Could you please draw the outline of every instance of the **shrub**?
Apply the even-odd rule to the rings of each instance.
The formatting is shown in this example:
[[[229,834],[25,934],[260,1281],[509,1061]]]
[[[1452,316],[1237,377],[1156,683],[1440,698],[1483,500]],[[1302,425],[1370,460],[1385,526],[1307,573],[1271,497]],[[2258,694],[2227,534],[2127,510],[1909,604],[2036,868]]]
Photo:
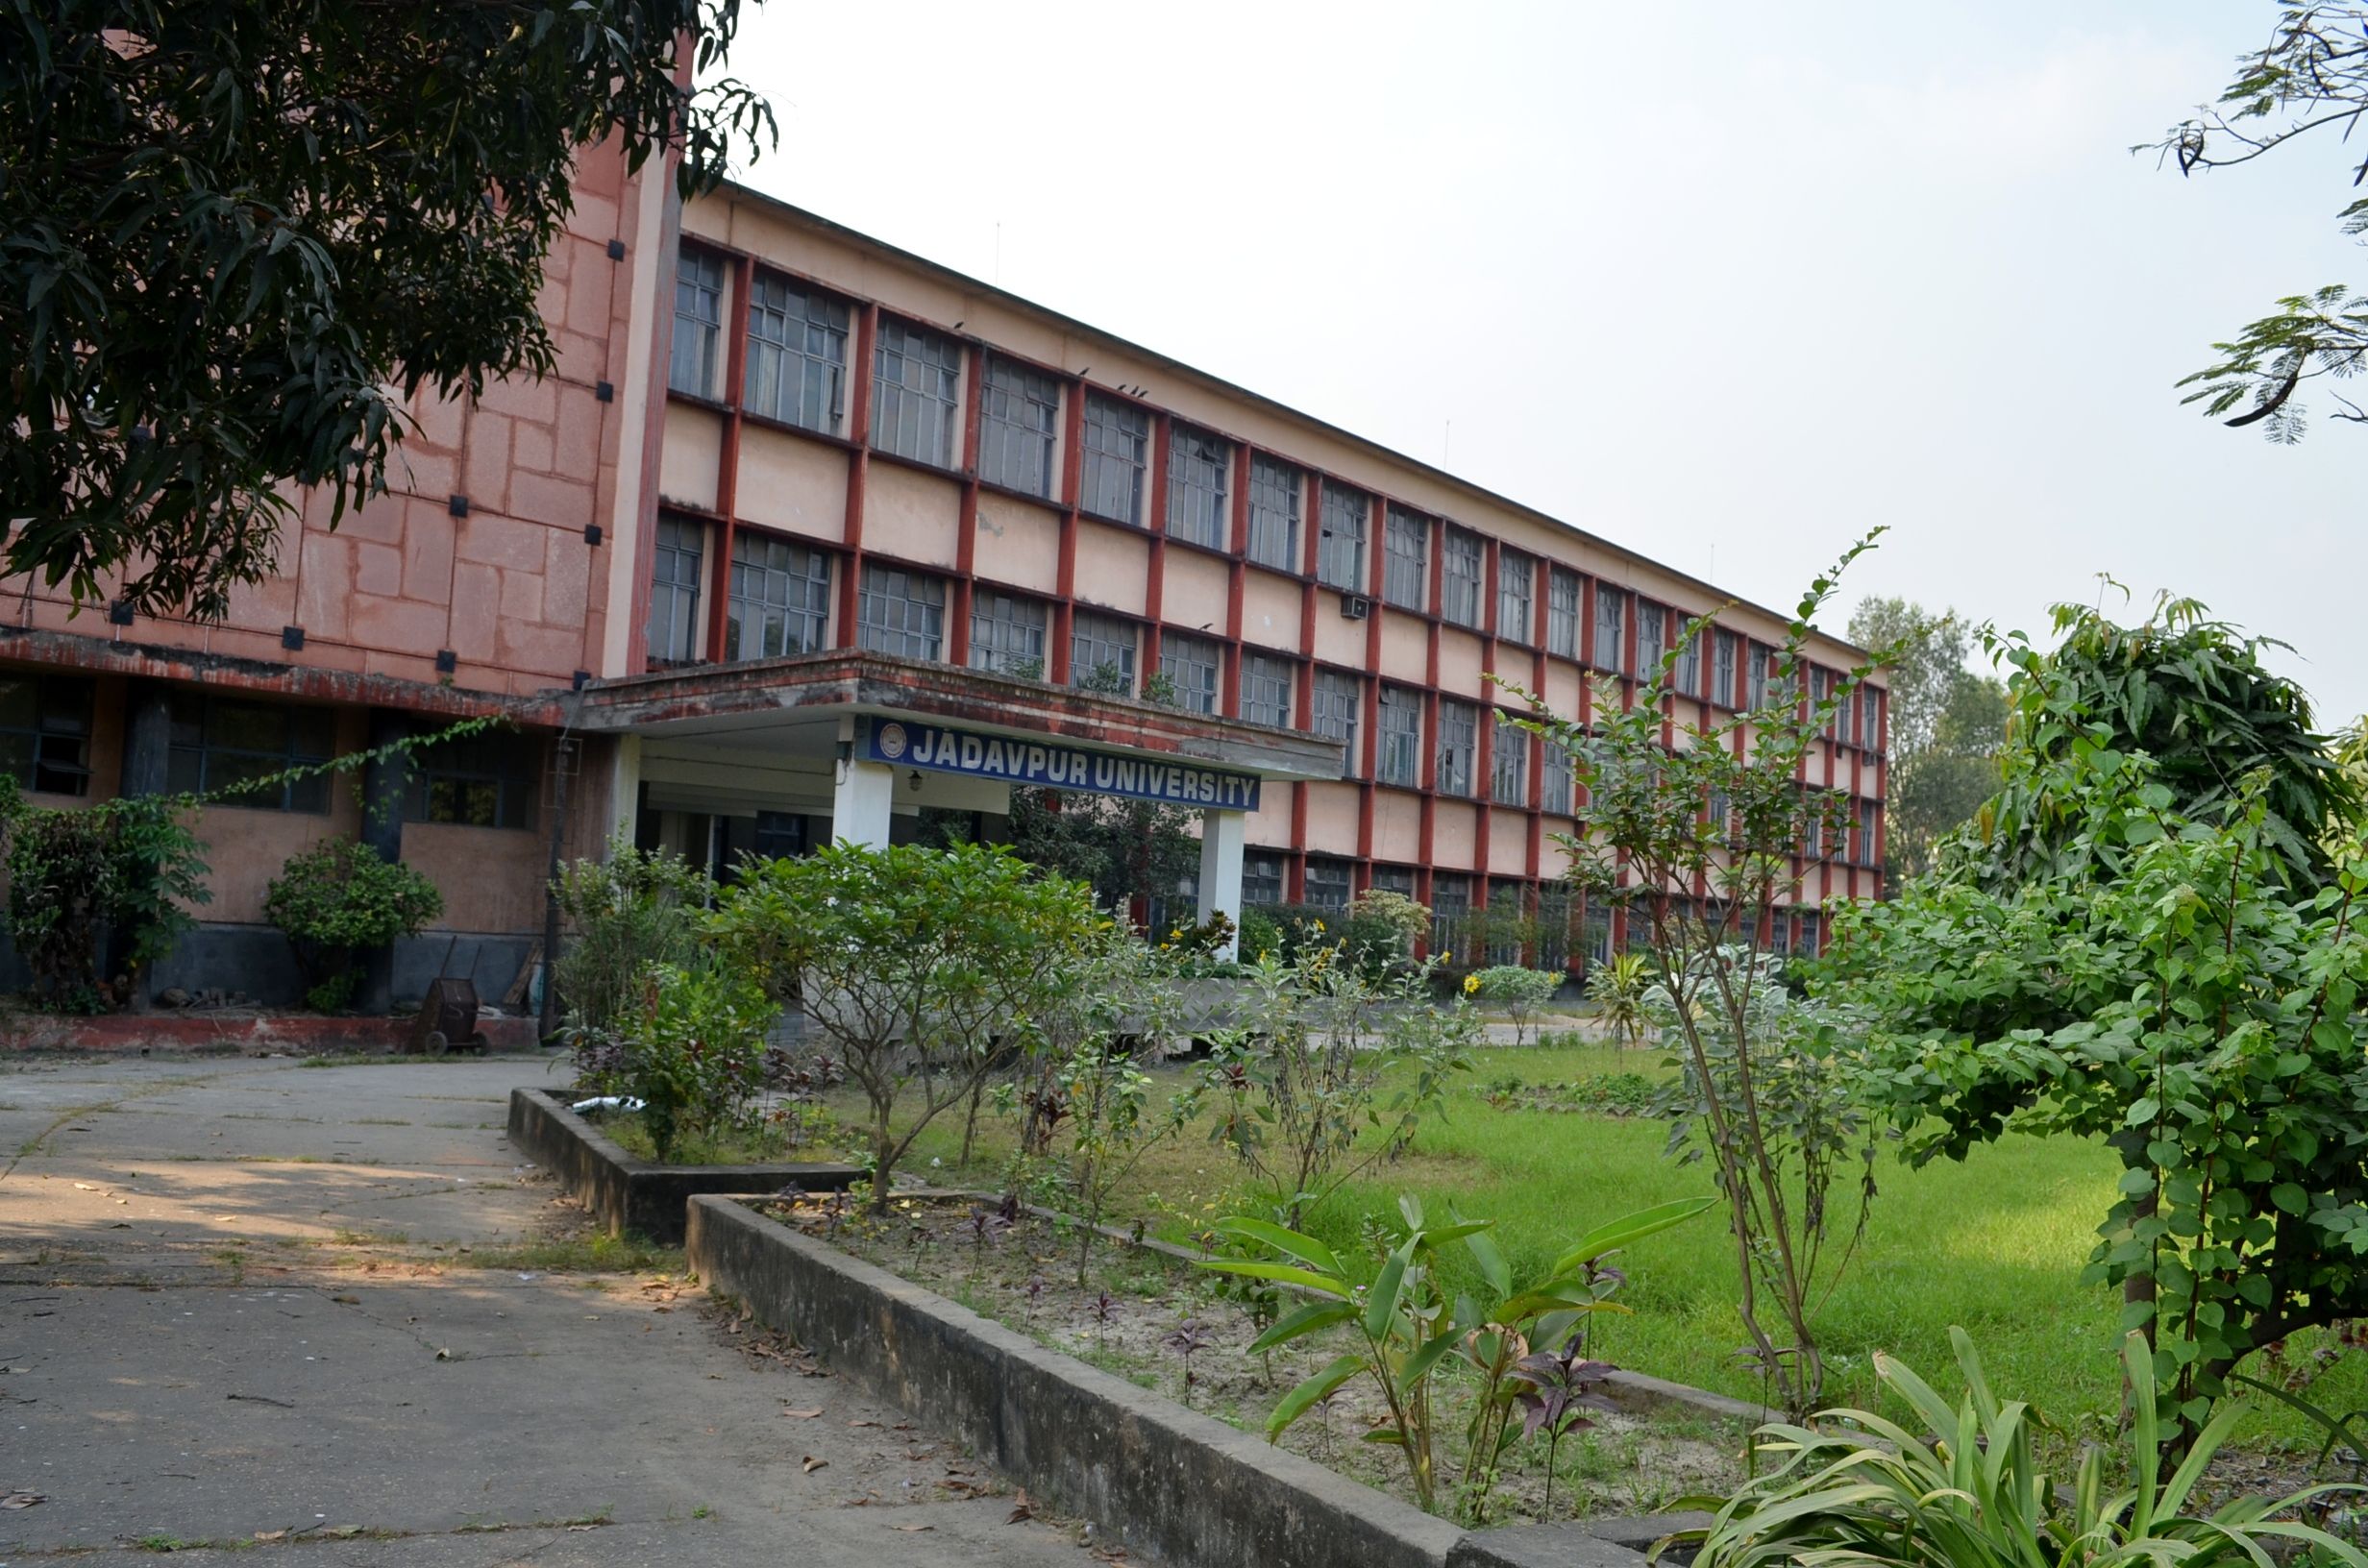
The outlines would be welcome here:
[[[709,954],[683,966],[653,964],[643,971],[637,1008],[621,1034],[578,1033],[580,1082],[597,1092],[629,1095],[643,1102],[640,1114],[659,1161],[666,1161],[685,1137],[712,1138],[733,1130],[752,1130],[749,1109],[767,1073],[766,1033],[778,1010],[755,982]]]
[[[1241,918],[1238,949],[1240,957],[1246,963],[1254,963],[1269,955],[1279,953],[1282,943],[1281,930],[1273,919],[1261,910],[1246,910]]]
[[[334,1011],[349,1002],[355,982],[354,960],[358,951],[384,946],[401,937],[413,935],[443,912],[437,888],[413,867],[384,861],[372,847],[353,841],[326,840],[289,858],[268,887],[264,902],[265,915],[284,935],[310,983],[306,1003],[319,1011]]]
[[[1481,1000],[1493,1003],[1504,1010],[1517,1029],[1516,1046],[1525,1044],[1529,1015],[1553,997],[1565,977],[1558,972],[1515,966],[1494,966],[1475,972],[1473,992]]]
[[[2211,1458],[2240,1412],[2223,1409],[2166,1479],[2164,1433],[2157,1417],[2153,1360],[2140,1332],[2126,1335],[2123,1357],[2133,1395],[2127,1490],[2108,1491],[2103,1450],[2092,1444],[2083,1456],[2076,1486],[2060,1489],[2040,1467],[2034,1436],[2042,1420],[2021,1401],[2001,1402],[1990,1390],[1974,1346],[1961,1329],[1951,1330],[1967,1390],[1954,1409],[1905,1366],[1877,1350],[1873,1361],[1882,1383],[1915,1412],[1905,1427],[1870,1410],[1826,1411],[1814,1427],[1780,1424],[1761,1428],[1756,1448],[1766,1469],[1729,1499],[1690,1499],[1678,1506],[1716,1508],[1712,1526],[1676,1533],[1674,1542],[1698,1542],[1697,1568],[1833,1560],[1869,1568],[2044,1563],[2068,1568],[2141,1563],[2181,1563],[2186,1568],[2253,1568],[2295,1554],[2355,1565],[2367,1561],[2355,1547],[2289,1516],[2343,1485],[2315,1486],[2278,1502],[2242,1498],[2208,1515],[2187,1511]]]
[[[1596,1019],[1620,1044],[1633,1045],[1640,1040],[1645,1026],[1644,999],[1652,980],[1646,957],[1640,952],[1621,952],[1591,967],[1586,979],[1586,991],[1596,1011]]]
[[[938,1114],[974,1096],[1003,1049],[1033,1046],[1040,1014],[1059,994],[1081,944],[1103,925],[1085,884],[1042,874],[1004,850],[967,844],[940,850],[912,845],[878,847],[838,843],[803,858],[753,865],[703,926],[709,938],[776,998],[801,997],[808,1027],[831,1042],[849,1076],[863,1090],[869,1106],[873,1208],[885,1212],[894,1164]],[[920,1112],[900,1128],[893,1118],[907,1087],[919,1088]]]
[[[552,886],[570,935],[552,971],[574,1027],[599,1033],[634,1015],[640,1006],[645,970],[654,964],[680,968],[692,964],[701,952],[700,921],[715,891],[711,879],[680,857],[663,849],[645,853],[621,835],[608,843],[604,861],[579,860],[563,868]]]
[[[95,1013],[129,1002],[141,973],[193,923],[187,907],[209,903],[203,847],[183,821],[184,798],[130,796],[90,807],[61,810],[24,806],[12,779],[0,776],[0,821],[9,830],[7,929],[32,973],[36,997],[44,1006],[67,1012]],[[99,970],[101,930],[111,930],[125,940],[125,971],[109,981]]]

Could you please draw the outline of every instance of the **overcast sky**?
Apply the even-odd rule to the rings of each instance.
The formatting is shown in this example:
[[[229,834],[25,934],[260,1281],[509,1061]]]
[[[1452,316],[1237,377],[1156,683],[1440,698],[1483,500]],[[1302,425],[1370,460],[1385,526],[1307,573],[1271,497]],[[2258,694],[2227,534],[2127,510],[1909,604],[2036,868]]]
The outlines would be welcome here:
[[[1893,530],[1850,577],[1833,626],[1864,593],[1898,594],[2038,634],[2051,601],[2096,599],[2102,571],[2132,588],[2137,615],[2159,587],[2206,599],[2221,616],[2296,645],[2284,661],[2333,723],[2368,710],[2357,594],[2368,561],[2356,499],[2368,430],[2322,418],[2299,449],[2219,428],[2181,405],[2171,383],[2279,296],[2358,277],[2364,257],[2332,221],[2349,186],[2341,145],[2297,146],[2246,169],[2188,182],[2130,152],[2219,88],[2237,51],[2265,37],[2273,7],[2235,0],[1748,5],[1008,4],[813,6],[777,1],[750,14],[731,66],[776,101],[782,145],[747,176],[759,188],[1280,400],[1761,600],[1782,603],[1853,537],[1880,524]]]

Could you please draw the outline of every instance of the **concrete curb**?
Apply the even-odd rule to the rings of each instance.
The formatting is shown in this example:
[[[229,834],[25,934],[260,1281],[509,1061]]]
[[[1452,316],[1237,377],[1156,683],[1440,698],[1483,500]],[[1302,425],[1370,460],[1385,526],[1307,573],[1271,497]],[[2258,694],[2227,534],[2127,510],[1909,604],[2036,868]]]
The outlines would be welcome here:
[[[833,1162],[730,1165],[664,1165],[634,1159],[591,1122],[568,1110],[568,1090],[522,1087],[511,1090],[506,1134],[513,1146],[556,1174],[564,1189],[586,1205],[609,1236],[633,1232],[662,1245],[679,1244],[685,1237],[687,1202],[698,1193],[770,1193],[794,1181],[809,1190],[844,1189],[862,1175],[857,1167]]]
[[[1055,1507],[1094,1521],[1099,1541],[1170,1562],[1218,1568],[1443,1568],[1464,1533],[1460,1528],[1024,1337],[903,1279],[833,1250],[727,1197],[703,1193],[690,1199],[687,1247],[692,1269],[713,1288],[737,1296],[770,1325],[791,1333],[830,1365],[858,1378],[932,1428],[949,1433]]]
[[[284,1011],[236,1012],[206,1010],[123,1013],[80,1017],[21,1013],[0,1027],[0,1051],[194,1055],[282,1053],[293,1055],[398,1054],[407,1049],[415,1024],[411,1017],[321,1015]],[[533,1050],[538,1044],[534,1018],[502,1017],[480,1019],[492,1051],[510,1053]]]

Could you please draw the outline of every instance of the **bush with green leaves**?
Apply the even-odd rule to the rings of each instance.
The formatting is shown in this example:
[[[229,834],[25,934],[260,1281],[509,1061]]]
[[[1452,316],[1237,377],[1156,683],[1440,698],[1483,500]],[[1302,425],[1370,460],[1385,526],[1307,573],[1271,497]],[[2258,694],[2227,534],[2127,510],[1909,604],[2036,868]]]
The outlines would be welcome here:
[[[1239,923],[1238,955],[1244,963],[1252,963],[1280,952],[1282,944],[1282,931],[1276,921],[1264,911],[1252,909],[1244,911]]]
[[[1246,968],[1238,1016],[1249,1021],[1217,1033],[1206,1078],[1217,1111],[1210,1137],[1239,1159],[1278,1219],[1293,1226],[1348,1180],[1405,1148],[1425,1117],[1443,1114],[1449,1075],[1468,1069],[1479,1033],[1478,1017],[1465,1002],[1434,1006],[1426,968],[1374,975],[1349,962],[1340,944],[1302,946],[1288,960],[1272,954]]]
[[[685,1139],[707,1139],[753,1129],[752,1106],[766,1077],[766,1035],[779,1009],[752,979],[710,953],[684,965],[654,964],[644,968],[635,1008],[616,1031],[600,1037],[579,1036],[580,1087],[595,1093],[629,1096],[641,1102],[640,1115],[659,1161],[668,1161]]]
[[[579,860],[563,867],[552,885],[567,934],[552,973],[574,1028],[602,1033],[635,1013],[641,1000],[644,971],[653,964],[684,967],[695,961],[703,947],[701,923],[716,890],[710,878],[680,856],[665,849],[642,851],[623,835],[610,839],[603,860]]]
[[[2177,1460],[2156,1413],[2154,1360],[2139,1333],[2127,1335],[2122,1352],[2134,1397],[2124,1487],[2109,1486],[2105,1451],[2091,1445],[2068,1489],[2043,1469],[2035,1436],[2043,1419],[2025,1404],[1993,1393],[1969,1336],[1951,1330],[1966,1390],[1953,1407],[1906,1366],[1878,1350],[1873,1358],[1880,1381],[1913,1412],[1908,1425],[1869,1409],[1826,1410],[1813,1424],[1770,1424],[1756,1434],[1760,1472],[1732,1497],[1690,1499],[1679,1506],[1715,1509],[1711,1526],[1675,1532],[1671,1543],[1696,1546],[1695,1568],[1764,1568],[1796,1563],[1850,1564],[1857,1568],[2101,1568],[2177,1563],[2185,1568],[2257,1568],[2301,1555],[2315,1562],[2368,1568],[2358,1549],[2300,1518],[2323,1498],[2355,1490],[2339,1483],[2310,1487],[2278,1501],[2243,1496],[2207,1513],[2194,1508],[2209,1464],[2240,1412],[2224,1409]]]
[[[13,779],[0,774],[0,825],[8,833],[8,932],[32,975],[35,999],[44,1007],[71,1013],[96,1013],[129,1004],[141,975],[195,923],[188,910],[210,902],[204,848],[185,821],[191,800],[176,796],[124,796],[88,807],[55,809],[25,805]],[[110,930],[123,943],[124,972],[110,977],[100,969],[101,936]]]
[[[1642,953],[1631,951],[1613,954],[1609,959],[1590,965],[1584,985],[1598,1024],[1608,1030],[1616,1043],[1632,1046],[1640,1041],[1647,1025],[1644,1004],[1652,980],[1647,960]]]
[[[443,912],[443,899],[433,883],[412,866],[385,861],[373,847],[358,842],[331,839],[290,857],[265,890],[264,914],[285,938],[309,981],[306,1003],[319,1012],[337,1011],[350,1001],[356,981],[355,961],[358,954],[415,934]]]
[[[777,999],[801,1004],[807,1029],[825,1041],[868,1100],[873,1207],[885,1212],[895,1165],[922,1130],[946,1109],[973,1099],[1003,1053],[1036,1047],[1040,1013],[1059,995],[1078,952],[1105,925],[1086,884],[1040,872],[1005,850],[966,844],[943,849],[834,843],[805,857],[752,865],[703,925],[706,940]],[[918,1110],[900,1123],[897,1112],[908,1090],[917,1091]]]
[[[1533,1014],[1555,996],[1565,979],[1562,973],[1512,965],[1494,966],[1476,971],[1472,992],[1481,1002],[1492,1004],[1503,1010],[1516,1028],[1516,1046],[1526,1044],[1528,1021]]]

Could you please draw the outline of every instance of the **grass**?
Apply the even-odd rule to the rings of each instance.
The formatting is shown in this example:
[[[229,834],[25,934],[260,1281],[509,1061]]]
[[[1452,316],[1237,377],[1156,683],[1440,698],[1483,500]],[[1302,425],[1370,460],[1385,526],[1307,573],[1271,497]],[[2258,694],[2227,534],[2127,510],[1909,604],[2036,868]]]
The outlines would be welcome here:
[[[667,1164],[679,1165],[789,1163],[825,1158],[809,1145],[792,1148],[781,1139],[752,1139],[730,1134],[710,1137],[687,1134],[677,1138]],[[657,1162],[656,1150],[639,1115],[611,1115],[599,1120],[600,1129],[628,1153],[641,1161]]]
[[[587,1236],[533,1240],[506,1246],[480,1246],[442,1260],[448,1266],[543,1273],[684,1273],[687,1266],[681,1249],[662,1246],[634,1236],[615,1237],[595,1233]]]
[[[2117,1292],[2080,1282],[2096,1228],[2111,1202],[2120,1165],[2106,1147],[2088,1140],[2011,1136],[1954,1162],[1912,1170],[1886,1147],[1872,1170],[1878,1190],[1862,1242],[1817,1319],[1828,1362],[1827,1404],[1874,1404],[1871,1353],[1886,1350],[1947,1389],[1956,1373],[1947,1330],[1961,1325],[1981,1347],[1992,1384],[2005,1397],[2026,1399],[2074,1435],[2104,1435],[2118,1417]],[[1491,1219],[1517,1276],[1542,1269],[1567,1241],[1600,1222],[1659,1203],[1714,1191],[1708,1168],[1666,1156],[1667,1126],[1656,1120],[1490,1106],[1477,1086],[1515,1075],[1533,1085],[1616,1071],[1660,1071],[1657,1052],[1561,1044],[1486,1052],[1477,1071],[1452,1094],[1447,1119],[1425,1126],[1410,1154],[1346,1186],[1306,1223],[1339,1249],[1357,1249],[1360,1218],[1393,1212],[1398,1192],[1416,1192],[1437,1215],[1452,1203],[1467,1219]],[[1636,1313],[1608,1323],[1601,1353],[1624,1367],[1751,1399],[1763,1391],[1735,1353],[1746,1340],[1735,1305],[1737,1259],[1717,1209],[1643,1244],[1622,1261],[1632,1279],[1621,1298]],[[1147,1213],[1160,1233],[1184,1239],[1227,1213],[1254,1211],[1233,1160],[1196,1129],[1147,1157],[1115,1205],[1114,1222]],[[961,1165],[958,1110],[925,1130],[901,1167],[943,1185],[997,1186],[1015,1141],[1009,1121],[983,1115],[974,1160]],[[2317,1448],[2309,1428],[2295,1414],[2257,1400],[2235,1440],[2244,1445]],[[2343,1358],[2309,1395],[2337,1411],[2368,1405],[2367,1358]],[[1838,1249],[1859,1217],[1855,1191],[1834,1226]],[[2295,1340],[2298,1362],[2318,1342]],[[1180,1088],[1180,1070],[1160,1075]]]

